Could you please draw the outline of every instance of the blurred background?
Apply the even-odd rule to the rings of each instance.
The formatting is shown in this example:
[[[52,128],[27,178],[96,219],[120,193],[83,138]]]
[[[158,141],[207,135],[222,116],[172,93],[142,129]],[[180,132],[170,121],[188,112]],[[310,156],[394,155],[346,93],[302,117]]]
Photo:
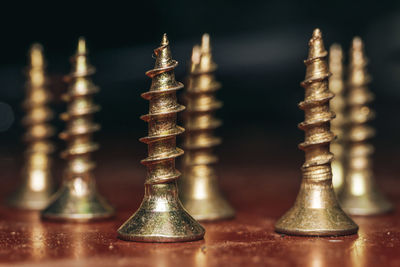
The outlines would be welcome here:
[[[24,145],[21,141],[23,130],[20,123],[22,117],[21,102],[24,97],[24,69],[29,46],[35,41],[43,44],[52,83],[51,90],[56,98],[53,106],[58,114],[66,108],[58,98],[66,88],[61,79],[70,70],[69,57],[75,52],[78,36],[86,36],[92,64],[98,69],[93,79],[101,89],[95,100],[103,107],[95,119],[102,124],[102,131],[96,134],[96,139],[103,147],[96,155],[101,159],[111,155],[116,159],[131,161],[140,168],[139,159],[145,157],[146,147],[137,140],[146,134],[146,124],[138,118],[147,112],[148,103],[139,96],[150,87],[150,80],[144,73],[153,67],[152,50],[157,47],[164,32],[168,33],[174,58],[181,63],[176,70],[177,79],[183,82],[187,73],[192,46],[200,41],[202,33],[207,32],[211,35],[215,61],[219,66],[216,77],[223,85],[217,96],[224,102],[224,107],[217,114],[225,122],[218,134],[224,138],[224,144],[219,148],[222,162],[227,165],[240,162],[243,169],[254,163],[262,164],[290,158],[288,165],[297,168],[301,165],[303,153],[296,148],[303,138],[303,132],[297,129],[297,124],[303,120],[303,112],[296,106],[303,98],[304,91],[298,84],[304,79],[305,69],[303,62],[307,55],[308,42],[314,28],[319,27],[322,31],[327,50],[333,42],[339,42],[347,53],[352,37],[359,35],[364,39],[367,55],[370,60],[369,71],[373,78],[371,89],[377,97],[374,106],[377,112],[377,119],[372,123],[377,127],[378,135],[374,140],[377,156],[394,155],[399,148],[400,124],[397,119],[400,112],[400,1],[320,1],[316,0],[302,1],[288,0],[218,1],[214,0],[192,1],[147,1],[91,3],[70,1],[56,2],[41,6],[36,2],[3,6],[0,20],[2,26],[0,74],[0,152],[3,160],[13,162],[21,157]],[[65,125],[57,118],[53,121],[59,132]],[[55,138],[60,150],[65,145]],[[396,164],[394,157],[382,157]]]

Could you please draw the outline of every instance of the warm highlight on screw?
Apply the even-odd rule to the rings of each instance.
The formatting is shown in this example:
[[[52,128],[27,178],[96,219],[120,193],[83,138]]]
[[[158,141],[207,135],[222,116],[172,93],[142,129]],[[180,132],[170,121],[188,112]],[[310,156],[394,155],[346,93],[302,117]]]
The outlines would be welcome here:
[[[300,109],[304,110],[305,116],[305,121],[299,124],[299,128],[305,132],[305,141],[298,146],[305,152],[305,162],[302,167],[302,171],[303,177],[300,190],[294,205],[286,214],[277,221],[275,228],[276,232],[292,235],[319,236],[332,236],[352,234],[357,233],[358,227],[343,211],[338,204],[332,185],[332,181],[331,162],[334,156],[329,152],[330,143],[334,139],[334,135],[330,130],[330,122],[334,117],[334,113],[330,111],[329,102],[334,96],[329,90],[328,79],[330,75],[326,59],[328,54],[324,47],[321,31],[315,28],[312,38],[309,42],[309,52],[308,59],[304,61],[307,68],[305,80],[301,84],[305,89],[305,99],[299,105]]]

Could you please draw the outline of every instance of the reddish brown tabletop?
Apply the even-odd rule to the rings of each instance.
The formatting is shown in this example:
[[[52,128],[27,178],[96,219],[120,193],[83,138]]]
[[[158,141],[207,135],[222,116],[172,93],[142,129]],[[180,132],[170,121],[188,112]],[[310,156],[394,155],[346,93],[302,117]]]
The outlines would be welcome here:
[[[117,239],[116,230],[136,209],[141,201],[143,190],[144,168],[129,158],[122,160],[115,157],[105,157],[106,164],[99,164],[96,173],[100,190],[118,210],[115,219],[107,221],[83,224],[42,222],[36,212],[27,212],[10,209],[3,205],[0,209],[0,263],[21,266],[165,266],[306,266],[314,267],[325,266],[400,266],[400,182],[394,169],[396,165],[388,166],[383,159],[376,169],[376,173],[380,176],[379,183],[389,197],[397,206],[394,213],[382,216],[353,218],[361,226],[358,235],[342,237],[322,238],[295,237],[279,235],[273,231],[273,225],[277,218],[292,205],[297,192],[300,180],[300,173],[297,168],[301,161],[295,157],[295,161],[288,165],[284,164],[285,157],[267,158],[255,161],[249,157],[245,163],[230,161],[231,165],[220,165],[221,184],[225,193],[237,210],[237,215],[234,220],[203,224],[207,230],[203,241],[184,243],[154,244],[128,242]],[[0,192],[3,198],[14,185],[6,182],[18,177],[17,164],[2,168],[3,184]]]

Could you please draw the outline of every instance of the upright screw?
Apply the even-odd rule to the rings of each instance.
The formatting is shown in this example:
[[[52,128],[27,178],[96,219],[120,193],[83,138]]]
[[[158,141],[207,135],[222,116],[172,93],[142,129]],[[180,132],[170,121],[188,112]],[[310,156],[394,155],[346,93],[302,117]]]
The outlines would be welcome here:
[[[218,160],[213,151],[215,146],[221,144],[221,139],[214,136],[214,129],[221,125],[221,121],[215,118],[214,112],[223,105],[215,97],[215,92],[222,86],[215,80],[214,73],[217,67],[212,58],[210,43],[208,34],[203,34],[201,47],[197,46],[193,48],[190,73],[185,96],[187,107],[185,119],[185,126],[186,130],[184,147],[186,151],[184,158],[184,173],[182,179],[180,179],[180,198],[184,206],[193,217],[198,220],[214,220],[232,218],[234,215],[234,210],[223,196],[222,196],[218,186],[216,171],[214,165]]]
[[[47,208],[43,210],[42,216],[47,219],[79,221],[84,221],[107,218],[113,215],[114,210],[99,194],[96,188],[95,181],[92,171],[95,167],[95,163],[91,159],[91,153],[98,149],[98,145],[92,142],[92,134],[100,129],[100,125],[93,122],[93,114],[101,108],[93,103],[92,96],[100,90],[94,85],[89,76],[95,73],[95,68],[90,65],[87,58],[87,52],[85,38],[79,38],[78,47],[76,54],[72,58],[73,67],[72,72],[68,77],[70,85],[67,93],[63,97],[68,103],[67,112],[62,114],[61,118],[66,121],[66,130],[60,134],[60,138],[67,142],[67,148],[61,155],[67,162],[62,185]]]
[[[331,122],[331,131],[337,136],[336,139],[331,142],[330,149],[334,155],[334,159],[332,162],[332,183],[337,195],[342,189],[344,181],[344,165],[345,161],[344,156],[345,149],[344,140],[344,129],[346,122],[345,116],[346,100],[344,94],[343,62],[343,52],[342,47],[338,44],[334,44],[330,47],[329,60],[329,69],[332,74],[329,80],[329,89],[336,95],[330,102],[331,110],[337,115]]]
[[[50,197],[54,191],[53,181],[51,173],[51,159],[50,155],[54,150],[54,146],[50,140],[56,130],[48,123],[53,117],[53,112],[48,105],[51,100],[51,95],[48,90],[48,82],[45,70],[46,65],[43,54],[43,47],[39,44],[33,44],[29,52],[29,66],[26,72],[28,79],[26,86],[26,97],[23,103],[23,107],[26,111],[26,115],[21,122],[27,129],[23,139],[27,143],[27,147],[25,151],[25,163],[22,172],[22,184],[17,190],[9,199],[9,204],[17,208],[39,210],[44,208],[48,204]]]
[[[338,203],[332,185],[332,181],[331,162],[334,156],[329,152],[330,142],[334,139],[334,135],[330,130],[330,122],[334,117],[334,113],[330,111],[329,102],[334,96],[329,90],[328,79],[330,75],[326,59],[328,54],[324,47],[321,31],[315,28],[312,38],[309,42],[309,52],[308,59],[304,61],[307,68],[305,80],[301,84],[305,89],[305,100],[299,104],[300,109],[304,110],[305,114],[305,121],[299,124],[299,128],[305,131],[305,141],[298,146],[305,151],[305,162],[302,167],[303,178],[299,194],[293,207],[284,215],[278,221],[275,226],[275,230],[280,233],[294,235],[317,236],[331,236],[353,234],[357,232],[358,226],[343,212]]]
[[[118,234],[121,239],[131,241],[154,242],[178,242],[202,239],[205,232],[203,227],[192,217],[184,209],[178,197],[177,179],[181,175],[175,168],[175,158],[183,154],[183,150],[176,147],[176,136],[182,133],[184,129],[176,125],[177,113],[185,109],[185,107],[177,103],[176,91],[183,88],[183,84],[175,80],[174,70],[179,63],[172,59],[168,38],[164,33],[160,46],[153,51],[156,57],[155,68],[145,73],[148,77],[152,78],[152,83],[149,91],[142,94],[143,99],[149,100],[149,113],[140,117],[148,123],[148,136],[139,139],[148,145],[148,157],[141,161],[147,168],[147,177],[145,183],[145,195],[140,207],[118,230]]]
[[[349,123],[349,129],[347,134],[348,144],[348,164],[345,170],[345,181],[343,189],[339,196],[339,198],[342,208],[348,213],[354,215],[374,215],[384,213],[392,210],[392,206],[376,186],[372,169],[372,156],[375,148],[368,142],[375,134],[375,130],[367,124],[375,117],[374,111],[367,105],[374,100],[373,94],[369,91],[368,86],[371,79],[367,72],[366,68],[368,60],[365,56],[363,43],[360,37],[354,37],[350,53],[350,60],[348,80],[348,104],[349,108],[348,113]]]

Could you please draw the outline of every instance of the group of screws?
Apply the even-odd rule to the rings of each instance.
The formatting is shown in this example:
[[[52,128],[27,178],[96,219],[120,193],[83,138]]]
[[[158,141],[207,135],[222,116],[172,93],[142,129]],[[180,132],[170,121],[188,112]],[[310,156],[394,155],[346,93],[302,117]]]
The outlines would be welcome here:
[[[305,119],[299,126],[305,133],[305,141],[298,146],[305,152],[305,161],[302,167],[302,184],[294,206],[275,224],[276,232],[294,235],[329,236],[355,234],[359,228],[348,215],[367,215],[380,214],[391,210],[391,205],[378,190],[373,178],[371,157],[374,149],[367,141],[374,135],[374,131],[367,123],[375,115],[368,105],[374,98],[368,89],[369,77],[366,71],[367,62],[361,39],[356,37],[352,44],[347,84],[344,80],[343,53],[339,45],[332,45],[328,62],[321,31],[316,28],[310,40],[305,79],[301,84],[305,89],[305,99],[298,105],[305,113]],[[145,74],[152,79],[150,90],[142,94],[143,98],[149,101],[149,112],[140,118],[148,123],[148,135],[139,140],[148,145],[148,157],[141,161],[147,168],[144,198],[139,208],[118,230],[119,237],[123,240],[149,242],[176,242],[203,239],[205,230],[196,220],[208,221],[234,218],[234,210],[219,190],[216,171],[214,165],[218,159],[212,149],[222,141],[214,135],[214,130],[222,124],[215,116],[215,111],[223,106],[214,95],[221,86],[215,79],[216,65],[212,58],[209,34],[204,34],[201,45],[194,46],[191,61],[190,70],[184,95],[187,108],[183,115],[186,131],[183,146],[187,152],[184,157],[183,178],[176,182],[181,174],[175,167],[175,158],[183,155],[183,150],[176,147],[176,136],[183,133],[185,129],[177,125],[177,113],[184,110],[177,100],[176,91],[183,88],[183,84],[175,80],[174,70],[179,63],[172,58],[168,37],[164,33],[160,46],[154,50],[155,67]],[[23,184],[10,199],[10,204],[19,208],[41,210],[43,218],[53,220],[86,221],[111,217],[115,210],[97,193],[93,172],[95,165],[90,156],[99,146],[91,141],[93,133],[99,130],[100,126],[93,122],[93,114],[100,109],[92,100],[92,95],[99,91],[89,77],[96,71],[88,61],[85,39],[80,38],[76,54],[72,57],[73,71],[68,75],[69,89],[63,98],[68,104],[67,111],[60,116],[66,123],[66,129],[59,135],[68,145],[62,156],[67,161],[62,184],[58,191],[53,194],[49,155],[54,149],[49,139],[55,132],[47,122],[52,118],[52,111],[45,105],[51,100],[47,87],[42,50],[39,45],[33,45],[30,54],[30,66],[28,70],[27,99],[23,104],[28,113],[24,120],[27,130],[25,139],[28,143],[26,162],[23,172]]]

